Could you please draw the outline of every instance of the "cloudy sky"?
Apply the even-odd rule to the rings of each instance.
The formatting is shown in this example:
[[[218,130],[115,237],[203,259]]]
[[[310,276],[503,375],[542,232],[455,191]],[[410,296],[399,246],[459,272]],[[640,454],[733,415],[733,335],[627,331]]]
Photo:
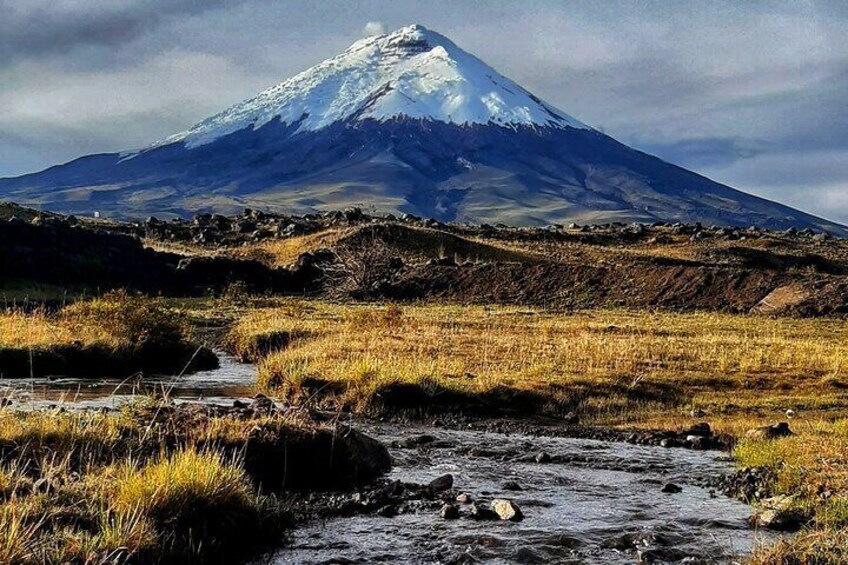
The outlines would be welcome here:
[[[361,36],[417,22],[442,33],[555,106],[626,143],[733,186],[848,224],[848,9],[848,3],[798,0],[780,2],[692,1],[466,1],[202,0],[0,0],[0,177],[27,173],[86,154],[137,148],[167,136],[339,52]]]

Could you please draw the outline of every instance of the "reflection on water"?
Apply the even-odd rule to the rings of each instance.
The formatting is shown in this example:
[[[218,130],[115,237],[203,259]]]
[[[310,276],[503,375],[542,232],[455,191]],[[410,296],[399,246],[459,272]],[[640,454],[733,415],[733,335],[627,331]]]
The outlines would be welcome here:
[[[293,544],[272,557],[273,564],[404,563],[505,563],[618,564],[645,563],[734,563],[751,550],[759,536],[746,525],[751,508],[735,500],[713,495],[703,486],[707,479],[729,471],[731,466],[716,453],[562,438],[545,438],[472,431],[460,431],[382,424],[363,424],[357,427],[387,444],[425,433],[437,439],[424,448],[391,448],[395,466],[389,478],[423,484],[440,475],[451,472],[456,488],[481,501],[499,497],[514,499],[524,511],[525,520],[518,523],[496,521],[444,520],[433,509],[407,513],[391,518],[372,515],[333,519],[295,529]],[[57,405],[72,407],[117,407],[144,393],[168,391],[175,400],[229,404],[235,398],[251,396],[257,369],[221,355],[221,368],[180,377],[154,377],[119,379],[0,379],[0,398],[10,398],[18,409],[33,409]],[[535,463],[527,455],[543,451],[566,463]],[[684,487],[681,493],[665,494],[659,490],[668,481]],[[506,480],[520,484],[521,490],[504,489]]]
[[[229,404],[236,398],[247,398],[253,395],[252,388],[256,379],[256,368],[252,365],[239,363],[232,357],[219,353],[220,367],[214,370],[204,371],[178,377],[157,375],[147,376],[133,375],[125,379],[113,378],[81,379],[75,378],[0,379],[0,398],[8,398],[16,409],[36,409],[59,405],[71,408],[85,408],[118,407],[141,395],[169,393],[170,397],[178,401],[202,401],[219,404]]]
[[[423,432],[436,436],[441,447],[429,449],[392,449],[396,465],[390,478],[423,484],[442,474],[452,473],[456,489],[482,501],[500,497],[516,500],[526,516],[522,523],[443,519],[432,509],[389,518],[371,515],[334,519],[296,529],[293,546],[276,554],[273,563],[566,563],[570,564],[695,563],[731,563],[752,549],[756,537],[745,521],[752,511],[746,504],[721,496],[714,496],[700,484],[731,469],[719,453],[558,438],[542,438],[481,432],[402,428],[391,426],[364,427],[363,431],[387,442]],[[542,464],[526,461],[526,454],[541,451],[576,461],[566,464]],[[684,487],[679,494],[663,494],[660,488],[668,481]],[[523,490],[504,489],[505,481],[516,481]],[[468,453],[472,453],[493,452],[481,458]]]

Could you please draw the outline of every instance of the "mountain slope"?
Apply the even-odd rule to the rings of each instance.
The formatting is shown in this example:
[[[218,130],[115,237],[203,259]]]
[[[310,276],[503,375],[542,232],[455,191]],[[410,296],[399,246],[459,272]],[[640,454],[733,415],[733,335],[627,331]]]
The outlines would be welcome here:
[[[0,181],[0,197],[52,210],[88,214],[95,210],[111,216],[184,215],[197,211],[234,212],[245,206],[300,213],[359,206],[380,212],[406,212],[442,220],[530,225],[571,222],[644,221],[681,221],[776,228],[807,227],[847,236],[846,228],[773,202],[745,194],[625,146],[542,101],[439,34],[412,25],[391,34],[359,40],[346,51],[195,126],[139,152],[88,156],[35,174]]]

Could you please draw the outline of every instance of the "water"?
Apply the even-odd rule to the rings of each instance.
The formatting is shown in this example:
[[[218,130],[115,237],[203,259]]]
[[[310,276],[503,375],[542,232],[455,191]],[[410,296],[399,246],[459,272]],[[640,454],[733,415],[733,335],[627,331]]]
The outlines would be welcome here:
[[[732,468],[720,453],[560,438],[540,438],[484,432],[414,429],[383,425],[362,427],[365,432],[387,442],[424,432],[437,437],[438,448],[391,449],[396,465],[389,478],[425,484],[441,474],[452,473],[456,490],[470,494],[474,500],[513,499],[526,514],[522,523],[443,519],[433,509],[387,518],[372,515],[333,519],[296,529],[292,546],[275,555],[274,564],[387,563],[511,563],[620,564],[668,562],[677,563],[734,563],[751,551],[758,537],[748,526],[751,507],[698,486]],[[516,462],[516,458],[541,451],[578,460],[568,463]],[[660,488],[669,481],[684,488],[679,494],[663,494]],[[502,488],[505,482],[517,481],[523,490],[516,492]],[[467,453],[472,446],[486,455],[481,457]]]
[[[106,378],[90,379],[66,378],[0,379],[0,398],[6,398],[12,401],[15,408],[27,410],[61,406],[72,408],[117,408],[143,395],[169,393],[177,402],[200,401],[217,404],[231,404],[235,398],[247,399],[252,396],[257,373],[255,366],[238,362],[234,357],[219,353],[220,367],[214,370],[199,372],[178,377],[158,375],[141,377],[136,375],[123,379]]]
[[[306,524],[294,531],[292,544],[271,558],[273,564],[401,563],[405,564],[488,563],[630,564],[635,563],[738,563],[762,537],[747,526],[750,506],[722,496],[714,496],[703,486],[709,478],[731,471],[731,464],[719,453],[562,438],[541,438],[493,433],[363,423],[356,427],[388,444],[424,433],[434,436],[437,441],[421,448],[390,448],[396,464],[388,478],[423,484],[442,474],[452,473],[456,489],[484,502],[496,497],[513,499],[525,513],[523,522],[475,521],[465,517],[452,521],[442,519],[432,507],[390,518],[373,515],[338,518]],[[144,393],[168,390],[177,402],[198,401],[229,405],[234,399],[251,397],[256,368],[222,355],[220,369],[179,377],[150,377],[121,380],[51,379],[0,380],[0,398],[10,398],[17,409],[35,409],[60,405],[70,408],[117,407]],[[541,464],[517,459],[543,451],[564,462]],[[667,481],[682,486],[683,492],[665,495],[659,490]],[[505,481],[516,481],[522,491],[504,490]]]

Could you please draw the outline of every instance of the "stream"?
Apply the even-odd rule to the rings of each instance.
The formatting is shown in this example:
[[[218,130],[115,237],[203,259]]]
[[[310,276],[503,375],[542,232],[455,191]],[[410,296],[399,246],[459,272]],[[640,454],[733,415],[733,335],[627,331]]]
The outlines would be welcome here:
[[[734,563],[751,551],[761,537],[746,524],[752,508],[743,503],[711,492],[704,484],[733,468],[723,453],[633,445],[599,441],[381,425],[359,425],[361,430],[393,446],[391,450],[396,465],[388,478],[424,484],[447,472],[454,476],[454,488],[478,501],[506,498],[518,504],[526,518],[520,522],[471,520],[461,504],[462,517],[456,520],[443,520],[437,511],[403,513],[397,517],[363,516],[333,519],[295,530],[293,545],[277,553],[274,564],[401,563],[550,563],[573,564],[693,563]],[[436,439],[427,446],[402,448],[404,438],[426,433]],[[543,452],[564,463],[537,463],[525,455]],[[683,488],[679,493],[667,494],[661,490],[669,481]]]
[[[545,437],[367,422],[359,422],[355,427],[388,445],[395,463],[388,479],[423,484],[447,473],[454,477],[454,489],[482,503],[500,497],[514,501],[525,514],[522,522],[471,520],[468,505],[459,504],[461,518],[447,521],[435,509],[412,508],[392,517],[356,515],[306,523],[294,531],[291,544],[270,557],[271,564],[337,564],[406,563],[410,564],[491,563],[623,564],[644,563],[737,563],[760,542],[770,539],[767,534],[753,531],[746,522],[752,511],[747,504],[710,492],[709,483],[734,468],[725,453],[676,449],[591,440]],[[167,390],[177,402],[199,401],[229,405],[235,398],[250,399],[256,368],[222,355],[220,369],[185,376],[119,380],[51,379],[0,380],[0,398],[9,398],[17,409],[118,407],[146,392]],[[664,493],[661,488],[668,482],[680,486],[681,492]],[[533,454],[547,453],[554,462],[536,463]],[[407,440],[427,434],[429,440],[422,444]]]

